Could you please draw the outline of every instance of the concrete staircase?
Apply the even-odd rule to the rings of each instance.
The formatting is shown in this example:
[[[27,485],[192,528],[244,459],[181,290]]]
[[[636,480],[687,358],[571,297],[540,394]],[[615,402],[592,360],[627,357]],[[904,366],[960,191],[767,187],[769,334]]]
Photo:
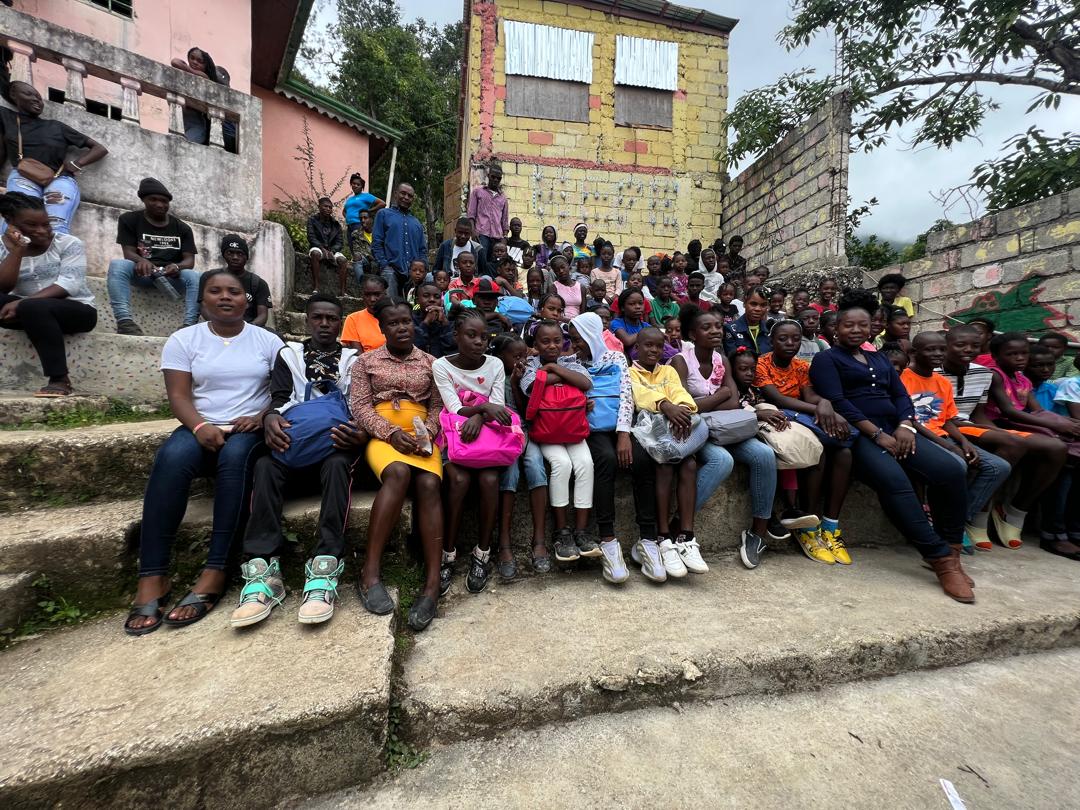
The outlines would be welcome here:
[[[841,700],[887,700],[890,690],[867,681],[884,677],[921,678],[904,695],[943,694],[967,678],[965,668],[920,674],[1013,656],[1030,681],[1039,680],[1036,655],[1080,643],[1080,565],[1042,552],[1031,542],[1016,552],[998,548],[964,561],[977,583],[978,604],[968,607],[947,600],[916,555],[885,522],[870,491],[856,484],[843,515],[855,565],[827,567],[804,559],[790,542],[775,544],[758,570],[746,571],[732,554],[749,511],[746,475],[740,468],[698,517],[698,534],[712,572],[656,587],[637,574],[622,588],[605,584],[595,561],[542,577],[527,573],[528,506],[522,497],[516,507],[514,537],[523,576],[509,583],[494,579],[482,595],[464,593],[464,563],[434,625],[416,636],[391,617],[371,617],[358,602],[350,559],[337,615],[327,626],[300,627],[295,592],[268,622],[239,633],[227,625],[235,590],[199,625],[130,639],[120,629],[133,589],[143,486],[156,449],[177,423],[160,420],[77,429],[0,431],[0,628],[14,626],[36,613],[44,581],[50,595],[100,615],[64,629],[18,638],[0,652],[0,704],[8,707],[0,740],[0,807],[262,806],[350,787],[351,793],[325,800],[345,806],[384,806],[408,788],[411,777],[373,783],[392,761],[416,761],[429,752],[446,773],[420,769],[437,798],[464,797],[474,782],[458,762],[497,762],[492,738],[530,751],[524,734],[564,752],[561,765],[546,763],[539,772],[563,774],[570,762],[585,805],[600,803],[598,767],[608,752],[626,748],[620,730],[651,722],[680,728],[678,741],[661,749],[676,757],[681,746],[712,753],[739,739],[717,723],[738,729],[750,702],[766,707],[765,723],[796,705],[848,706]],[[195,493],[176,543],[174,600],[182,596],[204,555],[213,501],[205,488]],[[295,584],[317,520],[316,497],[287,504],[286,529],[300,542],[283,558],[287,575]],[[373,494],[362,486],[354,494],[348,534],[351,549],[362,548]],[[634,537],[629,482],[619,484],[616,526],[626,545]],[[516,804],[553,804],[555,793],[523,791]],[[1045,701],[1025,716],[1031,724],[1050,719]],[[400,548],[410,519],[408,509],[399,518],[395,543]],[[571,754],[560,728],[588,742]],[[781,750],[800,733],[797,725],[772,741]],[[458,545],[465,554],[476,533],[466,526]],[[625,760],[607,767],[639,770],[628,748]],[[855,794],[847,806],[868,806],[868,796]],[[805,806],[836,806],[836,794]]]

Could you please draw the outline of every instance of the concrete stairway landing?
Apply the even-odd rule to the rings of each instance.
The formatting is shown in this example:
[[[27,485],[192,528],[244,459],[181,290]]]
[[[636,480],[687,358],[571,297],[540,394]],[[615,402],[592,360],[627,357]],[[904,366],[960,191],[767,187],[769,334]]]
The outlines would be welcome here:
[[[120,629],[124,614],[17,644],[0,654],[0,701],[13,709],[0,744],[0,804],[7,806],[139,806],[156,801],[170,807],[251,806],[365,783],[380,769],[391,700],[401,705],[397,720],[410,743],[422,748],[587,718],[618,728],[633,728],[634,719],[615,719],[616,712],[677,705],[685,713],[703,701],[722,699],[778,700],[776,696],[822,689],[825,700],[846,682],[1075,646],[1080,639],[1080,566],[1029,547],[980,555],[967,566],[977,582],[978,604],[969,607],[948,601],[911,549],[857,549],[852,568],[826,567],[793,555],[769,556],[757,571],[745,571],[732,556],[709,556],[710,574],[655,587],[637,574],[621,589],[603,583],[597,567],[505,584],[496,580],[480,596],[465,595],[460,571],[433,627],[402,647],[395,665],[390,621],[366,615],[348,584],[338,613],[328,626],[306,629],[295,624],[295,596],[264,624],[241,632],[226,626],[231,597],[199,625],[131,640]],[[582,747],[572,770],[578,783],[600,789],[597,758],[624,743],[617,733],[604,748]],[[680,745],[699,750],[701,739],[686,727]],[[463,783],[440,781],[438,790],[456,796]],[[728,736],[720,734],[709,746],[723,745]]]

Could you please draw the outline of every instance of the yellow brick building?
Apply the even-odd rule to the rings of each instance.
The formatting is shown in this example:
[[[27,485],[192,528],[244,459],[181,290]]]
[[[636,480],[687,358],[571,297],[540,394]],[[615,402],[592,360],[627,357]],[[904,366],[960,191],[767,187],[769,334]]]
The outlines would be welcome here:
[[[722,121],[727,105],[728,38],[736,20],[655,0],[465,0],[466,52],[463,73],[459,169],[445,180],[445,216],[448,233],[458,212],[464,211],[471,185],[484,185],[487,161],[501,162],[511,215],[523,219],[525,239],[538,243],[543,225],[555,225],[561,240],[572,241],[573,224],[583,220],[589,227],[590,241],[600,234],[620,248],[636,243],[647,254],[684,248],[692,237],[708,242],[720,235],[722,168],[717,156],[726,143]]]

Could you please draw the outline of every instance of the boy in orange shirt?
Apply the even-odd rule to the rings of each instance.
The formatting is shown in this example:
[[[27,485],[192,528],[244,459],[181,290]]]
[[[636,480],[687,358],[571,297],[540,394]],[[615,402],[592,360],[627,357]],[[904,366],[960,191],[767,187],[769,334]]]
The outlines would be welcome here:
[[[994,494],[1009,476],[1012,467],[1007,461],[972,444],[961,432],[957,422],[959,416],[950,382],[933,370],[940,367],[945,358],[946,340],[940,332],[920,332],[912,342],[913,356],[912,364],[901,373],[901,379],[912,400],[918,432],[955,454],[959,462],[968,468],[968,513],[964,539],[965,546],[972,544],[980,550],[990,550],[992,546],[988,532],[991,500]]]

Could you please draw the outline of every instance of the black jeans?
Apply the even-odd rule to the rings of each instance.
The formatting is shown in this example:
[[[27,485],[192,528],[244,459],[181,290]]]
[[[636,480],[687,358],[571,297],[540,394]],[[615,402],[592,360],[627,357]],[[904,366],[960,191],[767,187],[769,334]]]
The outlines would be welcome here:
[[[957,464],[953,455],[947,450],[921,436],[916,436],[916,452],[902,461],[884,451],[867,437],[860,435],[852,446],[855,480],[863,481],[874,489],[886,514],[897,529],[916,546],[925,559],[945,557],[951,552],[950,545],[961,545],[967,510],[967,483],[964,465]],[[930,524],[908,477],[909,473],[924,482],[934,523]]]
[[[614,526],[615,516],[615,476],[618,466],[616,451],[617,432],[593,432],[587,437],[586,442],[593,457],[594,471],[593,506],[597,522],[598,536],[603,537],[615,536]],[[630,470],[633,482],[633,493],[637,525],[643,538],[656,538],[655,464],[642,447],[631,437],[633,460]]]
[[[308,483],[311,490],[317,474],[322,496],[318,528],[318,541],[311,556],[328,555],[341,559],[345,551],[344,533],[350,507],[353,472],[360,455],[352,452],[336,451],[320,463],[306,468],[291,469],[270,456],[264,456],[255,463],[251,512],[243,542],[243,555],[246,560],[256,557],[268,558],[279,554],[283,542],[282,511],[286,484]]]
[[[0,307],[12,301],[20,301],[15,319],[0,321],[0,327],[25,331],[38,354],[44,374],[52,380],[64,377],[68,374],[64,335],[92,331],[97,323],[97,310],[92,306],[66,298],[21,298],[7,294],[0,294]]]

